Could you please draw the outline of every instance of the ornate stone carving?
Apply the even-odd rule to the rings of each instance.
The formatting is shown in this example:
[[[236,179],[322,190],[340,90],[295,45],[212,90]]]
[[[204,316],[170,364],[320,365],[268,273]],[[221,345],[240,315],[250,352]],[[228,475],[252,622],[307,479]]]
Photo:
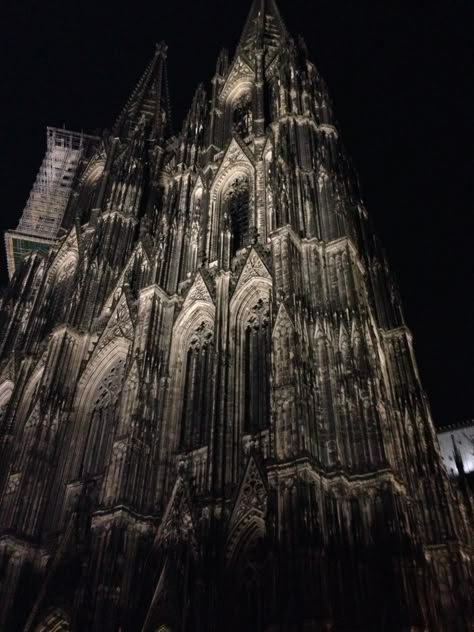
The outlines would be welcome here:
[[[226,82],[221,94],[222,101],[226,99],[234,87],[240,82],[246,80],[251,82],[254,78],[254,72],[246,62],[239,56],[235,61],[230,72],[227,77]]]
[[[125,370],[125,358],[119,357],[116,362],[100,380],[96,389],[93,402],[94,409],[100,409],[115,405],[121,394],[123,385]]]
[[[251,278],[260,278],[271,279],[271,276],[266,266],[254,248],[253,247],[250,251],[237,283],[236,288],[236,292],[248,282]]]
[[[175,485],[172,495],[157,534],[157,544],[160,546],[169,546],[177,542],[184,541],[191,545],[194,550],[196,550],[196,543],[194,529],[194,524],[188,488],[183,479],[179,478]]]
[[[212,298],[207,286],[202,277],[201,274],[197,274],[194,282],[191,286],[187,295],[186,296],[184,306],[186,306],[196,301],[204,301],[212,303]]]
[[[207,321],[203,321],[196,329],[191,338],[190,344],[190,348],[195,349],[200,349],[207,345],[211,344],[213,337],[213,332],[210,325]]]

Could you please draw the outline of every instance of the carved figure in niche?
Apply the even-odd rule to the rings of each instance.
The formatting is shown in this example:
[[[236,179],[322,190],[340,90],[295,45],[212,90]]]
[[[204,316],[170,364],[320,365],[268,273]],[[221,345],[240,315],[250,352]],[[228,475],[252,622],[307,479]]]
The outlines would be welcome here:
[[[247,92],[239,97],[234,103],[232,115],[232,125],[233,131],[239,134],[243,138],[245,138],[251,134],[252,130],[253,115],[252,114],[252,101],[250,92]]]
[[[232,254],[235,255],[237,251],[246,246],[248,241],[249,233],[249,187],[248,178],[244,177],[240,177],[235,179],[227,192],[225,199],[225,212],[230,217],[230,221],[233,239],[232,240]]]

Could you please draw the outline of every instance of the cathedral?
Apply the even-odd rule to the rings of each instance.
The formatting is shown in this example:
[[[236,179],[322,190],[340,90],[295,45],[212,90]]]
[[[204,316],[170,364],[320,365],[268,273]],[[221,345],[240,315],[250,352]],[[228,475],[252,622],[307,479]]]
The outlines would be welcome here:
[[[254,0],[233,58],[221,51],[209,89],[200,84],[179,133],[171,129],[165,44],[160,44],[110,131],[84,141],[64,132],[76,153],[68,158],[68,194],[52,213],[32,200],[24,232],[10,234],[12,279],[0,301],[0,631],[9,632],[467,632],[474,629],[473,487],[454,485],[446,472],[394,277],[361,196],[356,175],[342,142],[327,87],[301,40],[290,36],[274,0]]]

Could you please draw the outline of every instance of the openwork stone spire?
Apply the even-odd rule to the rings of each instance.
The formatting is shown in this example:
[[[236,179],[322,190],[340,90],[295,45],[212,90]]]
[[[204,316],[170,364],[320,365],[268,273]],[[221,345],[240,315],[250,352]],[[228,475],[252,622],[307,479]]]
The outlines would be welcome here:
[[[289,38],[273,1],[254,1],[235,58],[220,53],[209,93],[200,83],[179,134],[170,136],[165,47],[161,44],[110,134],[96,140],[79,164],[60,239],[48,252],[33,252],[22,261],[0,303],[0,627],[3,632],[85,632],[295,632],[405,632],[409,631],[463,632],[473,625],[473,498],[466,471],[456,489],[444,470],[397,284],[372,224],[334,118],[327,88],[300,40]]]
[[[256,48],[274,51],[283,43],[288,36],[287,31],[277,6],[275,0],[254,0],[242,34],[237,50],[252,55]]]
[[[166,60],[167,54],[167,46],[163,42],[156,45],[154,56],[131,95],[114,125],[113,132],[118,135],[128,135],[143,118],[151,123],[154,137],[160,139],[171,131],[171,117]]]

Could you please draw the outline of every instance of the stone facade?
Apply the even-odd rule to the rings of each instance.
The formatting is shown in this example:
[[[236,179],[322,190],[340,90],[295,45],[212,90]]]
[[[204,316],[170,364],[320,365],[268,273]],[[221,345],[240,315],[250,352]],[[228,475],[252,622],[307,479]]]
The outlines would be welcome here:
[[[25,259],[2,299],[0,363],[0,629],[7,631],[175,632],[250,631],[466,632],[472,623],[473,568],[472,543],[472,503],[451,485],[443,464],[395,282],[358,190],[357,180],[342,144],[325,83],[309,59],[303,42],[290,38],[273,0],[255,0],[233,61],[221,52],[209,95],[200,85],[179,135],[170,134],[165,45],[160,45],[112,130],[80,165],[65,218],[67,234],[49,253],[32,253]]]

